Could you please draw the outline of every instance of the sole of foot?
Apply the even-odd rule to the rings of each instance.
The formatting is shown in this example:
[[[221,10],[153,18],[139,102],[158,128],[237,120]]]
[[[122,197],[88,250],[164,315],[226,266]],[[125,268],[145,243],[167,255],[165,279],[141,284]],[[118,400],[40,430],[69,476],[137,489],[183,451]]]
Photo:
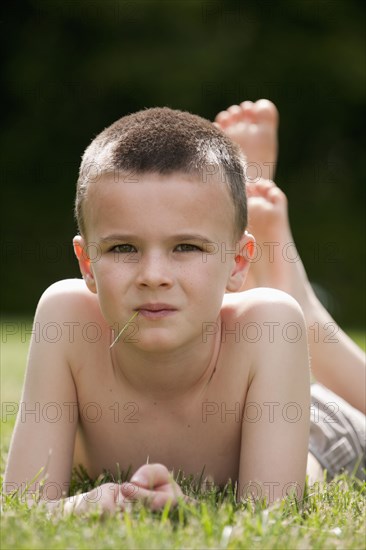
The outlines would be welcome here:
[[[238,105],[233,105],[226,110],[221,112],[216,116],[214,124],[228,135],[233,141],[239,145],[246,158],[247,164],[247,178],[252,181],[259,178],[270,179],[274,179],[276,167],[278,147],[278,142],[277,135],[279,120],[279,115],[277,109],[273,103],[266,99],[262,99],[255,102],[249,101],[245,101]]]

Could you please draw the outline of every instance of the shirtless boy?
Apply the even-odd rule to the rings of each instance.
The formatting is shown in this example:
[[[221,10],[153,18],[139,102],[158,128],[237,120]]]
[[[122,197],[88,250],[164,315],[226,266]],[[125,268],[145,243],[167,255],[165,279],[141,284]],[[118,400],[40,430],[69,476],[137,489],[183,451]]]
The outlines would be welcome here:
[[[216,484],[223,485],[230,479],[238,484],[238,497],[265,496],[270,503],[293,490],[301,498],[306,472],[309,433],[310,387],[306,328],[300,302],[308,324],[318,320],[323,328],[328,315],[315,300],[300,262],[254,262],[248,286],[276,287],[243,290],[255,242],[247,227],[244,181],[245,164],[239,150],[224,132],[246,150],[247,160],[262,165],[275,162],[276,110],[270,102],[262,101],[231,108],[217,117],[216,127],[194,115],[166,109],[147,110],[123,118],[97,137],[87,149],[81,165],[76,206],[80,234],[73,241],[84,280],[63,280],[51,286],[42,296],[34,319],[42,326],[51,321],[64,329],[58,341],[32,340],[22,401],[29,411],[38,405],[42,411],[52,403],[58,417],[27,415],[24,422],[19,414],[11,445],[5,478],[5,490],[14,490],[31,481],[41,468],[44,481],[41,498],[49,508],[83,511],[95,506],[111,512],[124,509],[133,491],[133,501],[147,500],[153,509],[159,509],[169,500],[175,503],[183,494],[168,472],[182,470],[187,474],[199,475],[203,467]],[[365,406],[360,384],[365,379],[361,352],[342,334],[334,348],[310,342],[314,375],[359,409]],[[248,181],[249,224],[259,241],[292,242],[287,220],[286,199],[272,181]],[[67,497],[72,465],[82,463],[94,478],[106,469],[115,474],[130,467],[134,473],[129,484],[108,483],[78,498]],[[345,373],[344,365],[353,370],[354,384]],[[34,482],[28,490],[37,490]]]

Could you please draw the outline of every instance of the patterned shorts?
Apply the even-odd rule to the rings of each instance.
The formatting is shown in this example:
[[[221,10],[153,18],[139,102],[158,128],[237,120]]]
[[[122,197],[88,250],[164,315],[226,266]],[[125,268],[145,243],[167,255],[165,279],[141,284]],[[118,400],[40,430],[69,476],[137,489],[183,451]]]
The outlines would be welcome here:
[[[359,479],[366,480],[366,416],[337,395],[320,384],[316,383],[311,385],[311,417],[309,450],[319,462],[323,468],[327,470],[327,480],[330,481],[334,476],[343,471],[355,474]]]

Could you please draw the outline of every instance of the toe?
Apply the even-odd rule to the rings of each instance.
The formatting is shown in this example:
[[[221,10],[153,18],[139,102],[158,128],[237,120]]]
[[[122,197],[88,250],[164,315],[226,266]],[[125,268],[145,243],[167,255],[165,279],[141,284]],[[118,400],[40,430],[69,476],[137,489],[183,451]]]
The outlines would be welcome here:
[[[270,195],[273,188],[277,188],[273,181],[262,178],[252,181],[249,179],[247,183],[247,188],[248,196],[252,196],[261,197],[265,199],[269,199],[269,195]]]
[[[272,187],[268,190],[268,200],[269,200],[274,204],[282,204],[287,205],[287,198],[283,191],[276,186]]]
[[[262,178],[260,178],[256,183],[257,187],[263,192],[266,193],[271,189],[275,187],[275,185],[273,181],[268,179]]]
[[[228,126],[231,122],[232,116],[231,118],[231,114],[227,111],[222,111],[218,113],[215,119],[215,122],[220,125],[220,127],[224,128]]]
[[[237,105],[231,105],[227,110],[230,114],[232,118],[232,122],[238,122],[242,117],[242,109]]]
[[[256,102],[254,108],[255,115],[259,123],[264,122],[272,124],[276,126],[278,125],[279,116],[278,111],[275,105],[270,101],[265,99],[261,99]]]
[[[242,120],[250,122],[254,121],[254,105],[252,101],[247,100],[241,103],[240,106],[242,114]]]

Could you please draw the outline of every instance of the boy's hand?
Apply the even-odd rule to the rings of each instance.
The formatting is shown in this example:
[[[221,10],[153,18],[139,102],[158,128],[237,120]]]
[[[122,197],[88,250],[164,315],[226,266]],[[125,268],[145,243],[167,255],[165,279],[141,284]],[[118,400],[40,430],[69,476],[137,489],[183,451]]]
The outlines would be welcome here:
[[[161,464],[146,464],[139,468],[132,477],[129,483],[123,483],[121,486],[121,491],[126,502],[134,502],[141,501],[147,503],[151,510],[159,510],[163,508],[167,502],[171,502],[171,506],[175,506],[180,499],[189,500],[188,497],[184,496],[180,487],[173,479],[171,474],[165,466]]]
[[[129,482],[121,484],[113,483],[106,483],[88,492],[61,500],[53,501],[43,501],[49,511],[54,512],[81,514],[96,510],[104,515],[113,514],[130,508],[133,503],[140,501],[146,504],[154,511],[162,509],[168,501],[174,507],[181,498],[186,502],[195,502],[193,499],[183,494],[178,484],[173,480],[172,476],[166,467],[160,464],[147,464],[138,469]]]
[[[72,513],[79,515],[90,511],[97,510],[104,515],[109,514],[113,514],[119,511],[125,510],[127,504],[121,492],[121,486],[116,483],[106,483],[85,493],[69,497],[63,500],[49,501],[41,501],[41,503],[46,505],[47,509],[51,512],[60,512],[65,515]]]

